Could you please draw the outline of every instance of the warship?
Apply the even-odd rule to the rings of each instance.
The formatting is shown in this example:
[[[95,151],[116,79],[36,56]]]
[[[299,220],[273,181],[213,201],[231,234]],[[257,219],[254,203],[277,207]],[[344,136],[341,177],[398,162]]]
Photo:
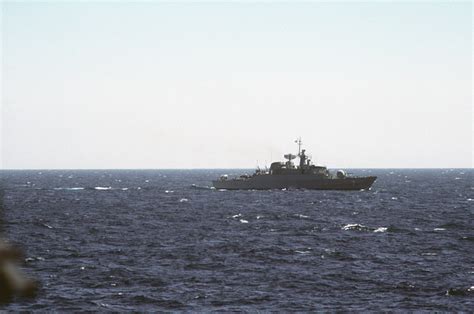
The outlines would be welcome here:
[[[253,175],[244,174],[234,178],[229,178],[228,175],[221,175],[219,179],[212,181],[214,188],[218,189],[233,190],[258,190],[281,189],[300,189],[323,190],[366,190],[370,188],[377,178],[376,176],[370,176],[362,177],[350,176],[343,170],[339,170],[335,173],[331,172],[324,166],[314,165],[306,153],[305,149],[301,150],[302,145],[301,138],[295,141],[298,145],[298,154],[284,154],[285,162],[275,162],[271,163],[270,168],[264,170],[257,168]],[[295,165],[293,160],[299,157],[299,165]]]

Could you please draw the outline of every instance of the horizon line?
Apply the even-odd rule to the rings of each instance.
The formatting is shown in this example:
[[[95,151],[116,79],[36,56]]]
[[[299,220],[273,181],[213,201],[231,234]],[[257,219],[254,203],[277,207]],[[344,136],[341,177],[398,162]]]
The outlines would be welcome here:
[[[173,170],[241,170],[258,169],[256,168],[244,168],[238,167],[240,168],[0,168],[0,171],[75,171],[106,170],[137,170],[141,171],[146,170],[160,170],[158,171],[166,170],[164,171]],[[471,167],[343,167],[343,169],[373,170],[396,169],[416,170],[445,169],[474,169],[472,165]],[[330,169],[339,169],[337,168],[327,168]]]

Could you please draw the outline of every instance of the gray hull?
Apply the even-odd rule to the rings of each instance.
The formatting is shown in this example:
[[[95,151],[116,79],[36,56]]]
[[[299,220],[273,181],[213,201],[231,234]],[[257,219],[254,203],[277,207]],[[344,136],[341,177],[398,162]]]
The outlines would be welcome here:
[[[259,175],[246,179],[240,179],[218,180],[212,182],[214,187],[217,189],[236,190],[258,190],[281,189],[285,188],[296,189],[327,190],[356,190],[367,189],[371,187],[377,177],[373,176],[366,177],[326,178],[315,175]]]

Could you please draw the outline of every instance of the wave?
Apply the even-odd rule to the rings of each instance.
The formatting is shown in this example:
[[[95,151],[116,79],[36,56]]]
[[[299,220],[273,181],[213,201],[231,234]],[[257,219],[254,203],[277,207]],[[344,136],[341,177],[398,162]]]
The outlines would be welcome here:
[[[356,231],[367,232],[382,233],[389,232],[394,233],[407,231],[393,226],[383,227],[385,226],[375,227],[371,227],[360,224],[348,224],[344,226],[341,229],[345,231]]]
[[[192,189],[203,190],[215,190],[215,187],[205,186],[201,186],[194,184],[192,184],[191,187]]]
[[[343,225],[342,230],[364,231],[371,231],[375,229],[368,227],[361,224],[348,224],[344,226]]]
[[[461,287],[463,288],[450,288],[446,291],[446,295],[449,296],[473,296],[474,294],[474,286],[472,286],[468,288]]]
[[[60,187],[52,188],[52,190],[61,191],[73,191],[92,190],[100,191],[117,190],[126,191],[132,189],[140,190],[143,188],[139,187],[133,188],[126,187],[118,188],[101,186],[98,186],[94,187]],[[37,188],[40,190],[50,190],[50,188]]]
[[[99,187],[94,187],[95,190],[112,190],[112,187],[105,187],[97,186]]]

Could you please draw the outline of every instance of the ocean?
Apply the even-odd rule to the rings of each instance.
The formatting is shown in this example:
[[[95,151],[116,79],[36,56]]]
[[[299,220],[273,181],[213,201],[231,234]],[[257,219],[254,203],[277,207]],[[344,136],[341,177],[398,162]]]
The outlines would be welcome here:
[[[0,309],[11,311],[203,311],[419,311],[472,311],[474,307],[474,193],[472,169],[354,169],[349,171],[355,175],[377,175],[378,179],[370,191],[313,191],[307,190],[221,191],[210,189],[211,180],[225,173],[230,176],[246,172],[241,170],[77,170],[0,171],[4,194],[2,220],[3,235],[25,251],[24,271],[42,284],[35,299],[16,299],[10,304],[0,305]]]

